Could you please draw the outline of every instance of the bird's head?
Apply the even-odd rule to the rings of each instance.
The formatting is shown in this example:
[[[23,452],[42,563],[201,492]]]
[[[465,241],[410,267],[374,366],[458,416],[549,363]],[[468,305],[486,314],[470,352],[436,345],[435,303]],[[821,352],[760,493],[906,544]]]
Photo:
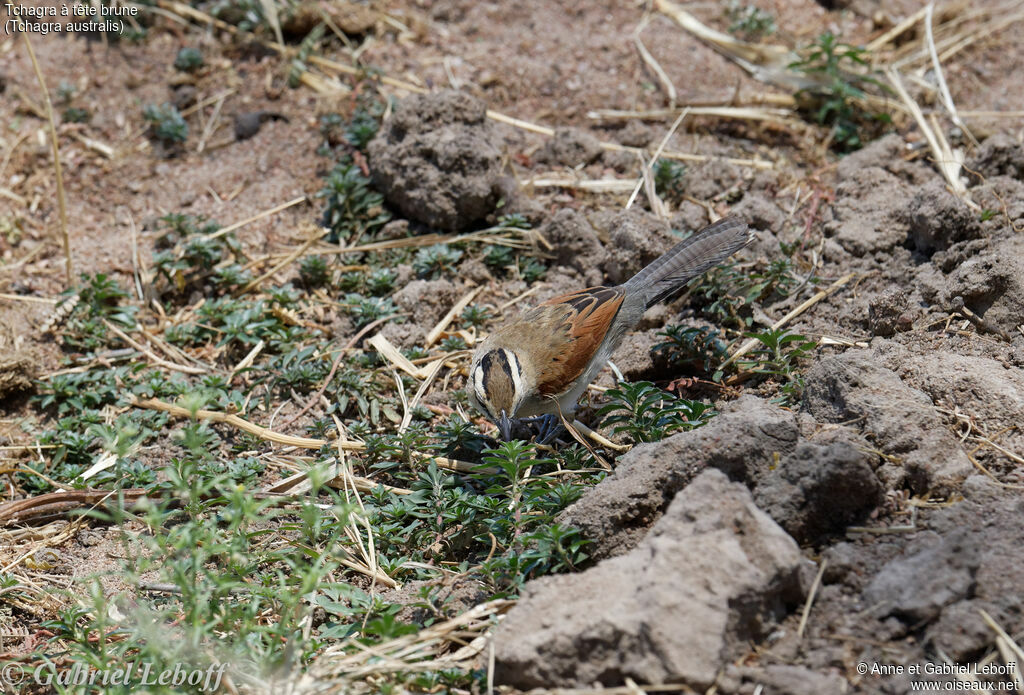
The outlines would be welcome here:
[[[498,426],[502,438],[507,441],[511,435],[511,424],[527,394],[523,386],[523,371],[521,362],[513,351],[505,348],[482,349],[475,357],[470,370],[467,391],[473,405]]]

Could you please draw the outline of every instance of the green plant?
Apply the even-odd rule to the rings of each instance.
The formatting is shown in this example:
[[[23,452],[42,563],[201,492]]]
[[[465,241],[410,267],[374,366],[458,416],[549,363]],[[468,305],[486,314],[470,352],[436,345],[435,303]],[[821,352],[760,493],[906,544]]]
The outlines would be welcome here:
[[[388,268],[379,268],[372,271],[366,276],[365,283],[367,289],[372,295],[379,296],[385,295],[391,293],[395,288],[397,280],[397,272]]]
[[[70,106],[62,112],[62,121],[68,123],[87,123],[91,118],[91,113],[86,109]]]
[[[308,288],[314,288],[321,287],[328,284],[330,277],[327,263],[324,257],[320,256],[307,256],[302,259],[299,268],[299,276],[301,284]]]
[[[683,163],[663,158],[658,158],[653,170],[656,193],[661,197],[676,203],[681,201],[685,192],[683,181],[683,177],[686,171],[686,167]]]
[[[187,138],[189,130],[186,122],[176,107],[168,103],[162,105],[148,104],[143,108],[143,117],[150,125],[149,131],[152,138],[166,145],[173,145],[183,143]]]
[[[674,432],[693,429],[703,424],[715,414],[711,404],[679,398],[657,387],[652,382],[642,381],[633,383],[624,382],[604,394],[611,400],[598,411],[599,415],[606,418],[603,422],[604,426],[613,425],[614,434],[625,433],[636,442],[651,442],[660,440]]]
[[[466,341],[461,337],[457,335],[451,335],[446,337],[439,343],[439,347],[446,352],[454,352],[468,349]]]
[[[738,0],[731,0],[726,13],[730,21],[729,32],[741,36],[749,41],[757,41],[777,31],[773,16],[753,5],[744,5]]]
[[[804,382],[803,376],[797,371],[800,361],[806,358],[817,346],[817,342],[806,337],[783,329],[748,334],[747,337],[756,339],[760,344],[749,352],[746,357],[738,361],[738,366],[742,369],[780,383],[780,402],[788,404],[796,401],[802,393]]]
[[[193,73],[199,70],[204,64],[204,60],[200,51],[194,47],[182,47],[177,54],[173,64],[176,69],[184,72]]]
[[[708,374],[727,357],[727,344],[718,330],[707,327],[695,327],[676,325],[671,325],[656,334],[666,339],[652,347],[652,352],[663,355],[671,366],[678,369],[695,370]]]
[[[463,310],[461,316],[461,320],[467,325],[475,327],[479,327],[491,320],[493,316],[489,307],[478,304],[469,304]]]
[[[868,55],[865,49],[841,42],[830,32],[824,32],[812,45],[804,58],[791,63],[789,67],[810,77],[814,85],[798,90],[796,97],[803,100],[802,109],[810,114],[815,122],[831,127],[833,145],[841,151],[848,152],[862,147],[865,136],[878,130],[879,126],[892,122],[888,114],[868,111],[865,104],[867,86],[872,86],[883,92],[888,90],[878,79],[862,72],[869,64]]]
[[[413,267],[418,277],[435,277],[446,272],[454,272],[455,267],[463,255],[462,251],[446,244],[437,244],[427,247],[421,248],[417,253],[413,262]]]
[[[488,245],[485,250],[483,261],[486,265],[496,270],[503,270],[515,263],[515,256],[513,251],[510,247],[498,245]]]
[[[520,277],[527,283],[532,283],[541,279],[546,275],[547,267],[535,257],[525,257],[519,256],[520,263],[518,268]]]
[[[165,281],[165,286],[159,288],[161,296],[174,296],[180,299],[195,291],[202,291],[206,294],[220,294],[233,290],[249,281],[250,275],[237,263],[244,259],[239,242],[233,234],[220,235],[216,234],[221,227],[216,222],[185,214],[173,213],[159,219],[165,225],[157,242],[158,251],[153,255],[153,263],[158,276]]]
[[[344,299],[348,313],[352,316],[356,326],[360,328],[378,319],[397,313],[397,309],[390,299],[378,297],[367,297],[354,293],[349,293]]]
[[[389,222],[391,215],[383,208],[383,196],[372,189],[370,179],[364,175],[356,164],[341,162],[328,175],[325,187],[316,195],[326,201],[323,217],[323,225],[331,229],[329,239],[333,242],[358,237]]]

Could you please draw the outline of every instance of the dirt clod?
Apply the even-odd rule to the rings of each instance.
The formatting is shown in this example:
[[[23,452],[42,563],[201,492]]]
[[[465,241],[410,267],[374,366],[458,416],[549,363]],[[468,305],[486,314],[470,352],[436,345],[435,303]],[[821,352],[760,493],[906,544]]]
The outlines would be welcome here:
[[[911,489],[920,492],[951,489],[972,471],[973,467],[943,423],[930,398],[919,390],[905,384],[895,372],[879,365],[869,350],[849,350],[844,353],[819,359],[809,370],[803,402],[804,409],[821,422],[857,422],[856,427],[873,437],[877,446],[885,453],[898,457],[902,465],[883,467],[890,478],[886,483],[898,487],[904,476]]]
[[[873,335],[887,337],[892,335],[901,329],[900,319],[908,309],[908,298],[905,292],[899,288],[891,288],[870,300],[868,322]]]
[[[400,101],[393,115],[368,147],[373,182],[403,215],[437,228],[456,231],[468,228],[491,213],[498,201],[501,173],[500,156],[492,126],[485,118],[486,104],[467,93],[449,90],[427,95],[412,96]]]
[[[919,188],[909,203],[908,216],[910,240],[919,251],[929,254],[939,249],[948,248],[952,243],[978,237],[981,232],[981,226],[978,216],[959,198],[948,192],[943,182],[936,180]]]
[[[835,442],[826,446],[802,441],[793,452],[781,460],[778,466],[757,483],[754,494],[758,506],[765,511],[800,543],[814,542],[830,533],[842,531],[847,526],[862,519],[881,502],[882,490],[878,479],[868,462],[868,456],[848,442]]]
[[[908,186],[897,177],[878,167],[869,167],[855,170],[849,178],[840,182],[836,189],[836,200],[831,211],[831,219],[825,223],[826,234],[833,237],[850,255],[859,256],[891,249],[905,241],[908,227],[903,218],[902,211],[908,192]]]
[[[596,216],[595,221],[599,232],[604,231],[607,235],[607,256],[604,262],[605,275],[610,282],[617,284],[624,282],[671,247],[678,240],[670,234],[668,224],[649,213],[633,208],[622,212]]]
[[[555,131],[554,135],[537,153],[535,158],[538,162],[573,167],[589,164],[601,156],[603,150],[598,139],[592,133],[576,128],[560,128]]]
[[[573,268],[585,279],[588,285],[600,285],[603,279],[600,269],[605,262],[607,254],[595,231],[585,216],[574,210],[566,208],[558,211],[541,227],[540,232],[554,247],[555,260],[558,264]]]
[[[987,177],[1003,175],[1009,176],[1024,181],[1024,145],[1017,139],[1006,133],[1000,133],[991,136],[982,143],[975,157],[968,162],[967,167]]]
[[[578,527],[593,542],[590,553],[599,558],[620,554],[634,547],[669,505],[676,494],[707,466],[713,465],[734,480],[749,481],[768,470],[776,454],[789,454],[797,444],[798,428],[793,414],[754,396],[744,396],[726,407],[725,411],[699,429],[680,433],[654,444],[639,445],[619,460],[615,472],[577,502],[565,510],[559,518],[560,523]]]

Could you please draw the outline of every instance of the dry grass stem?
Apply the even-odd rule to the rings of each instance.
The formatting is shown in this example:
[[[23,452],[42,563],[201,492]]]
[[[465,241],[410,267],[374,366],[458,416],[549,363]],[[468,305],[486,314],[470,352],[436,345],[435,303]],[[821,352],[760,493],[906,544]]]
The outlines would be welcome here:
[[[22,35],[43,95],[46,116],[48,120],[56,181],[61,236],[65,259],[65,269],[66,281],[69,288],[73,283],[73,270],[68,227],[66,201],[55,120],[52,104],[42,72],[27,32]]]
[[[822,559],[820,566],[811,587],[802,612],[797,633],[798,639],[802,639],[808,620],[812,606],[823,577],[824,572],[828,565],[827,559]]]
[[[432,347],[437,341],[450,322],[466,308],[469,304],[484,287],[478,286],[470,291],[459,300],[431,330],[427,335],[425,345],[428,348]]]

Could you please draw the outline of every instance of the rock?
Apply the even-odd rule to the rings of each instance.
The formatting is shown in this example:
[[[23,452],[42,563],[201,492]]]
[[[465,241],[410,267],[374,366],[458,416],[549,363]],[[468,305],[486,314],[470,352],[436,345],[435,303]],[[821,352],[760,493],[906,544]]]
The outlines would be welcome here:
[[[991,628],[981,620],[978,610],[986,610],[1009,634],[1019,634],[1024,627],[1024,563],[1020,563],[1020,548],[1024,546],[1024,527],[1020,523],[1024,510],[1024,500],[1018,492],[1000,487],[982,476],[973,476],[963,485],[965,501],[937,511],[928,525],[946,538],[957,540],[960,534],[966,534],[966,560],[959,558],[950,560],[969,570],[977,564],[969,591],[962,599],[944,607],[938,619],[927,628],[926,640],[946,652],[958,663],[978,657],[991,646],[993,635]]]
[[[980,611],[985,610],[1002,624],[1006,624],[1006,620],[1001,618],[998,611],[987,601],[973,600],[963,600],[944,608],[936,621],[930,625],[926,633],[926,641],[949,656],[956,663],[975,661],[992,643],[993,631],[981,616]]]
[[[558,516],[559,523],[577,527],[594,543],[587,548],[591,556],[599,559],[623,553],[637,545],[652,524],[659,519],[676,494],[707,466],[714,466],[735,480],[751,481],[766,474],[772,465],[776,454],[783,456],[793,451],[797,444],[798,428],[793,414],[754,396],[746,395],[726,406],[723,412],[698,429],[677,434],[656,443],[638,445],[618,460],[616,471]]]
[[[868,320],[869,326],[874,335],[887,337],[895,334],[900,327],[900,317],[907,311],[909,304],[906,293],[898,287],[889,289],[870,300]]]
[[[781,459],[780,463],[755,485],[754,498],[758,505],[800,543],[814,542],[827,534],[844,530],[849,525],[863,518],[882,501],[882,489],[877,477],[868,463],[868,456],[847,442],[835,442],[826,446],[802,441],[792,453]]]
[[[485,119],[486,105],[474,96],[457,91],[447,90],[434,94],[410,96],[398,103],[395,112],[367,147],[374,184],[403,215],[436,228],[455,231],[468,228],[493,212],[500,196],[501,182],[501,157],[492,125]]]
[[[909,187],[897,177],[878,167],[868,167],[855,170],[849,178],[841,181],[836,189],[836,198],[831,210],[831,220],[826,221],[825,231],[828,236],[833,237],[846,251],[855,256],[862,256],[879,251],[886,251],[902,243],[906,238],[908,226],[903,217],[902,211],[909,193]]]
[[[621,685],[628,677],[644,683],[682,682],[701,691],[711,686],[721,668],[748,649],[747,640],[762,638],[800,597],[800,553],[794,541],[752,503],[749,492],[716,470],[703,472],[675,499],[649,536],[630,554],[607,560],[579,574],[554,576],[527,583],[518,604],[512,608],[494,635],[496,681],[520,688],[563,686]]]
[[[936,179],[935,171],[926,165],[915,161],[905,161],[902,154],[907,151],[907,144],[899,134],[890,134],[869,143],[861,149],[846,155],[839,162],[837,168],[837,180],[843,181],[853,177],[858,170],[874,167],[881,168],[907,182],[913,184],[923,184]]]
[[[722,159],[712,159],[695,166],[689,166],[682,177],[683,189],[688,195],[700,200],[707,200],[737,185],[742,179],[742,174],[736,166]]]
[[[918,353],[894,342],[886,341],[873,346],[872,351],[878,363],[893,370],[906,383],[924,392],[934,403],[954,403],[977,418],[985,430],[991,431],[1009,428],[1024,421],[1024,372],[1010,367],[1002,361],[988,357],[929,351]]]
[[[905,384],[894,371],[879,365],[869,350],[849,350],[841,354],[820,358],[807,373],[802,407],[820,422],[856,422],[858,428],[873,436],[882,452],[901,458],[903,472],[912,490],[918,493],[930,491],[950,491],[973,470],[972,465],[936,411],[930,398],[922,392]]]
[[[623,146],[641,148],[647,146],[653,139],[652,129],[641,121],[634,119],[630,119],[626,124],[618,133],[618,140]]]
[[[573,168],[591,163],[601,156],[603,149],[598,139],[589,132],[575,128],[557,128],[554,134],[536,154],[535,158],[537,162],[567,166]]]
[[[962,297],[966,306],[1005,334],[1012,335],[1017,332],[1017,326],[1024,324],[1024,237],[1017,236],[993,243],[989,250],[963,262],[950,275],[942,299],[948,306],[956,296]]]
[[[907,213],[910,239],[918,251],[929,254],[937,250],[947,248],[956,242],[976,238],[981,235],[981,225],[979,217],[959,198],[948,192],[942,180],[936,180],[919,188],[911,200]]]
[[[1024,181],[1024,145],[1015,138],[1006,133],[999,133],[988,138],[982,143],[975,157],[968,162],[968,168],[988,177],[1003,175],[1012,177]]]
[[[572,209],[564,208],[555,213],[540,229],[540,233],[553,245],[556,263],[573,268],[586,278],[587,284],[598,285],[602,283],[603,276],[600,269],[608,255],[593,228],[584,215]]]
[[[770,664],[763,667],[728,667],[723,677],[718,680],[719,692],[723,695],[734,693],[759,692],[763,695],[841,695],[849,691],[847,682],[837,673],[820,673],[801,666],[785,664]],[[734,687],[722,687],[725,679],[735,681]],[[750,691],[743,689],[744,682],[749,684]]]
[[[400,310],[409,314],[406,323],[400,324],[392,322],[387,325],[394,326],[384,333],[391,341],[393,335],[403,347],[419,343],[436,324],[459,299],[459,290],[454,283],[445,279],[436,280],[413,280],[394,293],[392,299]]]
[[[737,215],[748,222],[752,229],[760,231],[772,231],[777,232],[781,231],[787,215],[768,197],[762,194],[748,193],[737,205],[733,206],[731,213]],[[778,243],[775,239],[775,248],[771,251],[778,252]]]
[[[945,606],[970,596],[975,581],[974,576],[979,567],[981,547],[966,529],[961,529],[941,538],[934,532],[924,532],[908,546],[906,553],[886,564],[864,591],[865,601],[870,605],[882,604],[878,610],[880,615],[896,615],[910,624],[935,619]]]
[[[603,266],[605,275],[611,283],[618,284],[626,281],[641,269],[661,255],[680,240],[672,235],[667,224],[650,213],[634,208],[629,210],[595,217],[599,232],[603,229],[607,231],[608,242],[606,246],[607,253]]]

